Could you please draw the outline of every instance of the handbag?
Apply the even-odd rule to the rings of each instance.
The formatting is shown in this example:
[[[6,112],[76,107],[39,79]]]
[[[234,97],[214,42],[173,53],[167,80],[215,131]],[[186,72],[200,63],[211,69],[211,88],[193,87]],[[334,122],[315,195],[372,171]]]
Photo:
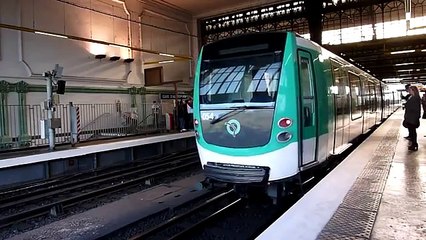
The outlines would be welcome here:
[[[408,121],[407,123],[405,119],[402,124],[404,126],[402,127],[409,128],[409,124]]]
[[[418,128],[420,125],[420,121],[418,121],[418,122],[414,124],[410,123],[405,120],[404,120],[402,124],[404,126],[402,127],[409,128]]]

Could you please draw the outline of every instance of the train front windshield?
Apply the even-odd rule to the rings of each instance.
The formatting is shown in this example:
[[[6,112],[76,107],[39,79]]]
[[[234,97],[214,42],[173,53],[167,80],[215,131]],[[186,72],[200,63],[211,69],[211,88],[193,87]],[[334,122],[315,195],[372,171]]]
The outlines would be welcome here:
[[[204,140],[209,144],[232,148],[248,148],[266,145],[270,141],[273,117],[282,67],[286,33],[261,33],[246,36],[241,36],[223,40],[207,45],[203,49],[199,77],[199,106],[202,132]]]
[[[204,47],[200,73],[199,96],[200,94],[200,109],[223,108],[232,107],[240,105],[245,106],[257,106],[274,107],[281,71],[282,60],[285,41],[285,33],[280,33],[281,41],[271,36],[271,34],[260,34],[254,38],[244,40],[243,36],[221,41],[216,44],[211,44]]]

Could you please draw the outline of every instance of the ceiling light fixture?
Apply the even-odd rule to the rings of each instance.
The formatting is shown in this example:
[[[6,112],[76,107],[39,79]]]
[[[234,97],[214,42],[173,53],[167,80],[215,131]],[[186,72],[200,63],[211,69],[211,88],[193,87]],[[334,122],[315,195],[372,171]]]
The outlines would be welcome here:
[[[383,81],[388,82],[398,82],[404,79],[402,78],[386,78],[388,79],[383,79]]]
[[[412,65],[415,63],[411,62],[409,63],[403,63],[395,64],[395,66],[399,66]]]
[[[165,61],[160,61],[157,63],[161,64],[172,63],[175,61],[173,60],[167,60]]]
[[[411,53],[416,51],[412,49],[413,50],[408,50],[394,51],[389,53],[393,55],[394,54],[398,54]]]
[[[414,70],[412,69],[400,69],[402,70],[397,70],[397,72],[409,72]]]
[[[381,80],[385,81],[399,81],[403,79],[404,78],[385,78]]]
[[[159,53],[159,55],[163,56],[172,57],[176,57],[174,55],[165,53]]]
[[[44,32],[36,31],[34,33],[42,35],[51,36],[60,38],[64,38],[66,39],[69,37],[57,34],[48,33]]]

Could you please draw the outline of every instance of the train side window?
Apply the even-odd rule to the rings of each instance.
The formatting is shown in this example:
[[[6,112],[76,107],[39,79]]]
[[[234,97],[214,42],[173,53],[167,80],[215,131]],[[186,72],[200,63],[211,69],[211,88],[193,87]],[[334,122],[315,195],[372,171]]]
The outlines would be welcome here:
[[[332,63],[333,72],[334,80],[333,84],[337,89],[337,95],[335,95],[335,114],[338,115],[343,115],[350,114],[349,98],[350,90],[348,79],[348,72],[344,69],[342,67],[339,63],[333,62]]]
[[[363,104],[362,111],[364,112],[368,111],[369,107],[368,94],[369,96],[368,82],[366,78],[365,77],[361,77],[362,91],[361,90],[362,96],[362,106]]]
[[[381,96],[381,91],[380,84],[378,83],[376,83],[375,88],[375,92],[376,92],[375,96],[375,100],[376,104],[375,107],[375,111],[377,111],[381,108],[382,102],[382,100],[380,96]]]
[[[303,105],[304,127],[313,126],[314,124],[313,119],[314,107],[314,103],[315,99],[314,98],[313,79],[310,59],[304,57],[300,57],[299,61],[299,68],[301,93],[303,101]]]
[[[375,98],[376,92],[375,94],[375,90],[374,83],[373,82],[369,82],[369,86],[370,92],[369,96],[370,104],[370,109],[369,109],[372,114],[375,110],[376,105]]]
[[[362,108],[362,103],[361,84],[360,77],[351,72],[349,72],[349,81],[350,91],[351,101],[350,105],[351,111],[351,120],[355,120],[361,117],[362,115],[362,111],[361,106]]]

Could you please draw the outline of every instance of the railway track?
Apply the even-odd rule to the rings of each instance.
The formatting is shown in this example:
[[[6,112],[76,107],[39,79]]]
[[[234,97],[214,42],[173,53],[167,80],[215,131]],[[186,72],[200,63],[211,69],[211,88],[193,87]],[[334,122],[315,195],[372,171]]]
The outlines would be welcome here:
[[[160,238],[169,237],[169,239],[184,239],[189,233],[209,224],[220,216],[226,214],[230,211],[243,205],[243,199],[235,197],[232,191],[228,191],[200,205],[165,222],[164,223],[138,235],[133,237],[134,240],[139,240],[159,237]],[[159,234],[161,236],[155,236]]]
[[[176,238],[184,237],[188,233],[194,229],[197,229],[210,223],[222,214],[226,214],[233,209],[243,206],[243,200],[232,190],[226,189],[216,190],[217,191],[212,191],[201,197],[201,200],[197,199],[192,201],[198,201],[198,203],[186,209],[171,216],[163,222],[149,229],[144,229],[144,221],[149,222],[149,219],[142,219],[136,222],[131,223],[105,236],[100,237],[99,239],[166,239],[172,236]],[[130,233],[140,232],[135,235]],[[186,206],[191,203],[185,203]]]
[[[94,177],[105,174],[109,174],[113,175],[131,168],[136,168],[141,165],[145,165],[157,161],[163,161],[175,158],[179,156],[184,156],[187,154],[196,154],[196,150],[192,149],[192,150],[179,153],[174,153],[164,156],[151,158],[142,160],[144,162],[138,161],[129,164],[94,170],[94,171],[85,172],[64,176],[52,178],[38,182],[34,182],[26,184],[22,184],[18,186],[14,187],[0,189],[0,205],[8,201],[14,201],[14,199],[24,198],[29,194],[43,191],[44,188],[46,192],[47,191],[67,182],[73,182],[77,180],[82,180],[87,179],[88,181],[90,177]]]
[[[139,185],[149,187],[155,181],[177,172],[182,172],[195,167],[199,165],[197,153],[192,152],[182,155],[178,155],[166,157],[146,164],[142,164],[130,169],[124,169],[100,174],[86,178],[72,181],[64,181],[50,182],[43,186],[39,185],[32,187],[30,191],[26,188],[16,192],[12,196],[8,197],[3,196],[0,200],[0,231],[15,224],[37,217],[51,214],[55,215],[63,213],[67,209],[92,199],[97,198],[130,188]]]
[[[163,239],[175,240],[180,239],[251,239],[261,232],[265,227],[269,225],[280,215],[294,203],[296,199],[293,199],[287,203],[280,206],[274,205],[271,201],[266,198],[259,198],[253,201],[241,197],[233,190],[222,188],[222,190],[214,194],[210,191],[211,196],[204,198],[195,204],[184,203],[192,206],[187,208],[183,207],[185,211],[179,211],[174,209],[170,209],[173,213],[167,216],[163,215],[151,218],[151,216],[131,223],[113,232],[97,238],[98,240],[103,239],[128,239],[137,240],[142,239],[146,240]],[[162,222],[157,222],[155,226],[152,226],[152,220],[162,218]]]

